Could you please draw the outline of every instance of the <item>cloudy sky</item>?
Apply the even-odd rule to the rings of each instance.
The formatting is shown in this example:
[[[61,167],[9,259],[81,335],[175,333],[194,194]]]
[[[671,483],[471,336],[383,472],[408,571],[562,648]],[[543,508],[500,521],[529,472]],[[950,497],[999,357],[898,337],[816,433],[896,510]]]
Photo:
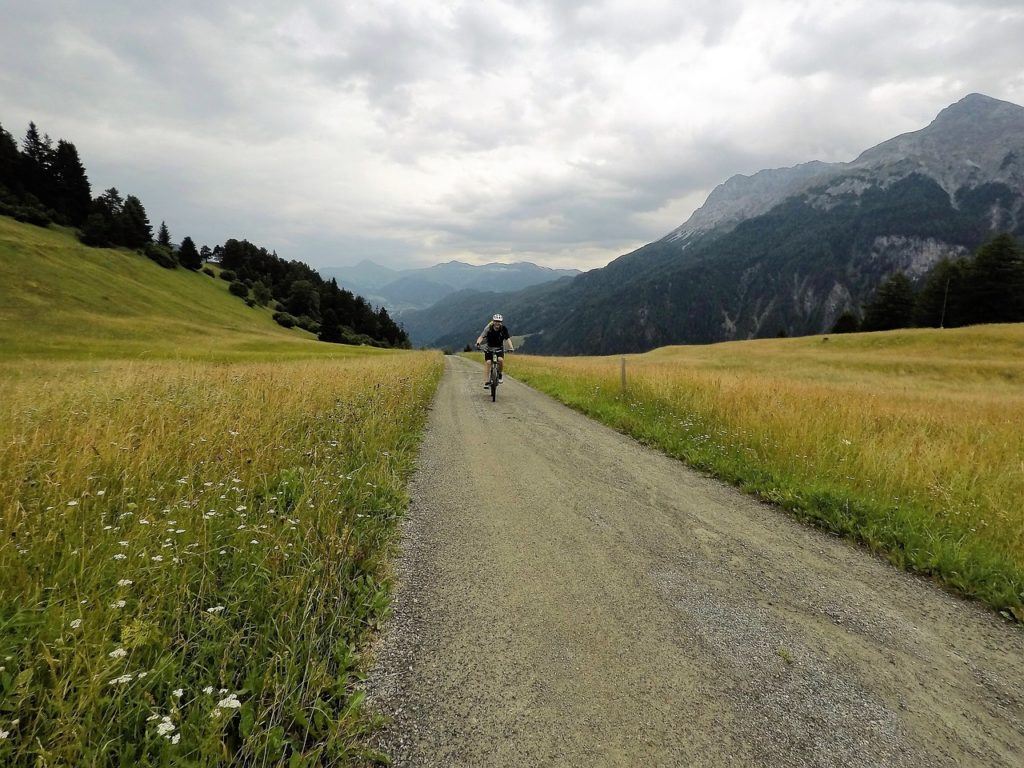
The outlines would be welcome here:
[[[847,160],[891,135],[923,127],[941,108],[973,91],[1024,104],[1024,4],[1020,0],[866,1],[759,0],[429,1],[421,0],[178,2],[0,0],[0,124],[20,139],[30,118],[50,135],[75,141],[97,192],[111,185],[141,197],[155,223],[165,218],[176,240],[189,233],[199,244],[243,237],[317,266],[350,264],[364,258],[395,266],[459,259],[473,262],[530,260],[551,266],[592,267],[664,234],[684,221],[714,186],[731,175],[810,160]]]

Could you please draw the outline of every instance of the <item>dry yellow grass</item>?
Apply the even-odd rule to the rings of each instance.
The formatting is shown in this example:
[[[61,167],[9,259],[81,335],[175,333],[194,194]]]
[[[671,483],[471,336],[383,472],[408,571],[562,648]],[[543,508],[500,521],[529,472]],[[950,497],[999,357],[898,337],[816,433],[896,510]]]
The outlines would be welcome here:
[[[1024,587],[1024,326],[1014,325],[775,340],[670,348],[627,357],[627,392],[621,392],[619,358],[519,358],[511,372],[599,418],[657,444],[695,464],[883,549],[904,565],[937,574],[956,587],[1020,614]]]
[[[366,751],[361,736],[368,724],[355,685],[366,635],[387,610],[387,561],[421,424],[441,368],[435,352],[331,356],[329,348],[322,357],[297,361],[215,363],[195,361],[42,361],[0,365],[0,657],[0,716],[16,723],[0,722],[0,763],[7,765],[212,765],[224,763],[316,765],[354,759]]]

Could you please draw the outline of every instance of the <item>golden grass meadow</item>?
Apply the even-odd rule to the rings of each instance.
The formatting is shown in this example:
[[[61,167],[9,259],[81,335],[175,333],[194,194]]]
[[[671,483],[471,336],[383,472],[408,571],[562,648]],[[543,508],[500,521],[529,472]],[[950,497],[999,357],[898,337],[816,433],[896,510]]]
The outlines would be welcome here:
[[[129,252],[81,248],[64,233],[33,229],[4,219],[0,228],[0,257],[6,271],[0,293],[7,347],[0,368],[0,765],[103,766],[323,765],[377,760],[365,737],[375,720],[363,707],[360,686],[368,640],[387,612],[390,589],[388,562],[406,500],[405,485],[442,364],[439,353],[382,351],[316,343],[308,334],[279,328],[268,315],[228,295],[226,284],[201,274],[166,271]],[[39,309],[43,297],[61,304],[52,314]]]
[[[935,577],[959,592],[982,599],[1006,615],[1024,621],[1024,325],[993,325],[950,330],[911,330],[882,333],[737,342],[705,346],[671,347],[626,357],[627,387],[621,387],[621,357],[583,358],[517,357],[509,373],[610,425],[834,531],[862,541],[900,565]]]

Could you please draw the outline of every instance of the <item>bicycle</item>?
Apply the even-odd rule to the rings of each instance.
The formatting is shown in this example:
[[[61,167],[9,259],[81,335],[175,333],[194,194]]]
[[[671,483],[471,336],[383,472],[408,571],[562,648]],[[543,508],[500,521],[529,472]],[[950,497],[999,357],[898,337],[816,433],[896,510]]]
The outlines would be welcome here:
[[[503,347],[484,347],[477,345],[478,349],[491,353],[491,364],[489,376],[489,387],[492,399],[492,402],[496,401],[496,394],[497,388],[500,383],[499,359],[498,352],[506,352]]]

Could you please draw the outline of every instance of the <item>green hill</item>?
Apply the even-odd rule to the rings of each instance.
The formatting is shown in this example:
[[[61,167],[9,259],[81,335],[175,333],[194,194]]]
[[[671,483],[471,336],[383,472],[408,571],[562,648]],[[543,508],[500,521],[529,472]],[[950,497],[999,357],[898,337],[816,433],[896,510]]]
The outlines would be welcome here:
[[[243,301],[229,294],[227,282],[183,269],[167,270],[133,251],[85,247],[67,229],[41,229],[0,215],[0,355],[7,357],[151,357],[242,358],[274,351],[276,357],[347,353],[352,348],[321,344],[308,332],[280,327],[266,308],[248,308]]]

